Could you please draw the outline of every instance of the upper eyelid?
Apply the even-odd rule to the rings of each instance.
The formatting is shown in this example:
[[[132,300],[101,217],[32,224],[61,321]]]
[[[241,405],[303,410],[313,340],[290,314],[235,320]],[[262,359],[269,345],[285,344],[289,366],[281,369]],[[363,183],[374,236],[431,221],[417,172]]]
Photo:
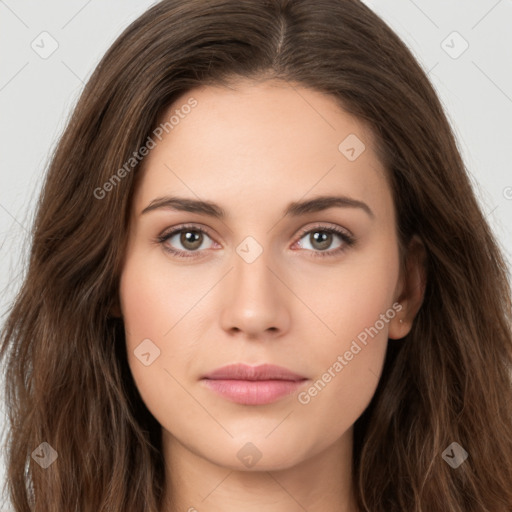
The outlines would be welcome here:
[[[321,230],[325,230],[342,231],[347,236],[352,237],[354,236],[351,231],[344,227],[337,225],[329,225],[329,223],[319,223],[312,226],[303,228],[298,231],[298,236],[302,236],[307,233],[316,229]]]

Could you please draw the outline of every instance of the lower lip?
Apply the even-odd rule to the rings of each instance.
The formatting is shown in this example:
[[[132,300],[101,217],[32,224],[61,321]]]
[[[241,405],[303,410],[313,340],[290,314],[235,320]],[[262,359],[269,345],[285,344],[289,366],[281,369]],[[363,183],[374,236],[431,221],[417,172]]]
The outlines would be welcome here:
[[[246,380],[226,380],[202,379],[209,388],[230,400],[234,402],[246,405],[262,405],[272,403],[283,397],[294,393],[306,380],[295,381],[277,380],[252,381]]]

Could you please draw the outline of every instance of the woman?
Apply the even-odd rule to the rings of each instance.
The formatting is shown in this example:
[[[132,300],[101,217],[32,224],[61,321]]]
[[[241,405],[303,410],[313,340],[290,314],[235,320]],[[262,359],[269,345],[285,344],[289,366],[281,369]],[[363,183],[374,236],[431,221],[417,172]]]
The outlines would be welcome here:
[[[29,270],[4,328],[0,354],[6,366],[6,397],[9,411],[8,486],[14,511],[258,511],[478,511],[512,511],[511,302],[505,261],[477,203],[445,114],[424,72],[398,37],[365,5],[354,0],[290,1],[162,1],[131,24],[108,51],[88,83],[54,154],[38,207]]]

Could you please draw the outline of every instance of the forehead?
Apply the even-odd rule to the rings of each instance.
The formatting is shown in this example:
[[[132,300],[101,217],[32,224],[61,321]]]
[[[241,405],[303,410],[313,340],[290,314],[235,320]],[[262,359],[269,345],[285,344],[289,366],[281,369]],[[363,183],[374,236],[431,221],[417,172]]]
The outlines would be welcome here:
[[[353,196],[382,208],[389,207],[390,196],[383,167],[377,156],[373,133],[363,122],[343,110],[332,96],[300,86],[278,81],[255,82],[239,81],[228,86],[207,86],[194,89],[184,94],[173,103],[160,118],[162,129],[161,141],[155,138],[156,145],[144,159],[142,178],[137,196],[139,203],[166,192],[193,194],[235,206],[240,202],[251,202],[255,205],[270,206],[268,201],[281,203],[296,200],[306,195],[317,195],[337,192]]]

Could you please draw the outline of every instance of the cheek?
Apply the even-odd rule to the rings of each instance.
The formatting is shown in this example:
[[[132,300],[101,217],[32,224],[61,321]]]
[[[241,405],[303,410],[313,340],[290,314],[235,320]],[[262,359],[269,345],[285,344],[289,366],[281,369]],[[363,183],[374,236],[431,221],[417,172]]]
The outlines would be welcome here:
[[[324,325],[320,325],[324,342],[323,347],[330,353],[342,350],[354,338],[360,335],[364,338],[364,333],[378,322],[377,328],[381,339],[386,340],[390,321],[395,315],[395,310],[391,308],[394,302],[394,296],[399,270],[398,252],[390,236],[390,241],[376,240],[372,246],[351,254],[337,267],[330,268],[329,273],[316,278],[316,287],[310,287],[315,277],[307,275],[301,278],[301,282],[296,288],[303,296],[308,298],[308,305]],[[388,322],[379,321],[382,314],[387,315]]]
[[[349,428],[369,404],[378,385],[387,349],[389,324],[396,315],[396,310],[393,306],[393,295],[398,274],[398,255],[390,244],[385,250],[366,253],[349,265],[343,266],[326,281],[322,293],[309,294],[310,302],[315,304],[315,309],[328,327],[322,330],[321,349],[311,354],[315,361],[316,379],[297,399],[308,411],[309,422],[318,423],[317,428],[323,428],[327,436],[335,436]],[[325,421],[325,410],[329,410],[329,421]]]
[[[165,422],[167,418],[161,416],[163,411],[172,411],[189,406],[190,399],[184,392],[177,382],[183,382],[194,356],[196,341],[199,337],[198,322],[194,321],[194,305],[204,292],[200,282],[195,282],[178,271],[169,276],[169,265],[165,265],[165,258],[154,258],[150,255],[133,253],[126,261],[120,280],[120,299],[126,336],[126,346],[128,362],[134,380],[143,400],[150,411],[160,423]]]
[[[367,309],[364,314],[350,318],[350,324],[338,324],[338,336],[322,344],[322,349],[317,351],[315,356],[317,373],[310,386],[297,396],[298,408],[303,407],[311,438],[313,444],[333,441],[349,429],[361,415],[369,404],[378,386],[387,348],[387,327],[380,329],[374,327],[375,321],[379,318],[380,308]],[[323,440],[319,441],[318,435],[321,431]],[[347,335],[351,332],[357,333],[353,336]]]
[[[201,309],[197,307],[201,299],[215,283],[215,278],[200,272],[193,266],[181,266],[171,263],[163,251],[153,248],[136,247],[129,255],[123,269],[120,282],[120,299],[124,322],[130,342],[135,342],[139,339],[149,338],[161,341],[164,346],[169,344],[172,340],[179,340],[179,346],[186,345],[187,341],[194,339],[197,323],[194,318]]]

